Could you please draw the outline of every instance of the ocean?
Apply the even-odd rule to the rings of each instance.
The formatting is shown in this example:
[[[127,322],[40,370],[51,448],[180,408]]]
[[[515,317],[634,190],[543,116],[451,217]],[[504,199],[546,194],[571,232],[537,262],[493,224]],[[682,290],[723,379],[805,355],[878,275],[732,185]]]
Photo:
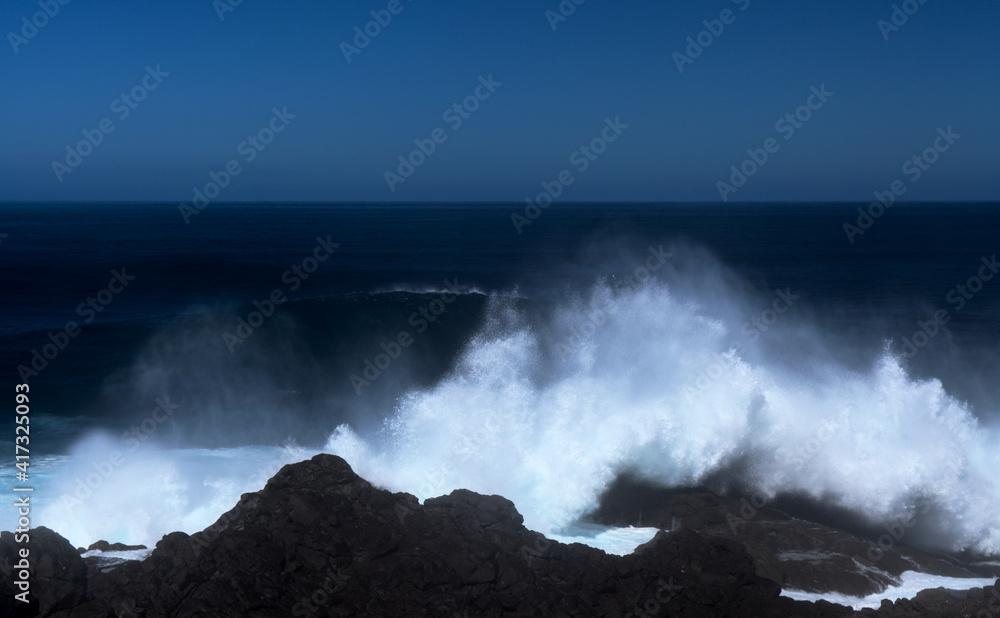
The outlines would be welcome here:
[[[12,413],[16,384],[30,385],[30,463],[28,481],[15,480],[13,414],[1,435],[3,487],[33,486],[33,526],[47,525],[81,546],[97,540],[153,545],[167,531],[204,529],[282,466],[323,451],[341,455],[365,478],[391,489],[430,498],[460,487],[513,499],[528,527],[552,535],[579,538],[605,487],[622,472],[661,486],[699,486],[767,499],[793,493],[881,524],[916,515],[908,541],[931,548],[1000,554],[1000,449],[1000,277],[996,277],[1000,216],[998,204],[899,204],[872,217],[865,204],[558,204],[526,213],[525,204],[213,204],[185,221],[176,204],[9,204],[0,205],[0,363]],[[13,530],[18,516],[8,505],[1,528]]]

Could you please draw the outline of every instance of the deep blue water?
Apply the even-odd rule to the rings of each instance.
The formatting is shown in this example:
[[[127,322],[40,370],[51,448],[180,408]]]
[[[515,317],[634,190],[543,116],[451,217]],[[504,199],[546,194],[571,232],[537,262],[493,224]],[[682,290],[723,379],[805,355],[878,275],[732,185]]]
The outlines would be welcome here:
[[[446,279],[488,294],[514,292],[537,312],[560,303],[601,276],[623,277],[645,258],[650,247],[674,246],[673,277],[695,287],[710,254],[731,271],[736,283],[767,306],[775,289],[789,289],[803,298],[788,317],[817,326],[843,363],[865,365],[889,339],[895,351],[937,310],[947,310],[949,320],[910,363],[915,376],[936,377],[987,418],[995,408],[995,385],[1000,383],[1000,277],[988,281],[958,309],[953,290],[975,276],[1000,245],[1000,204],[927,204],[894,206],[851,244],[842,226],[856,222],[858,204],[700,205],[610,204],[552,206],[518,233],[510,215],[525,211],[517,204],[379,205],[212,205],[185,225],[175,204],[7,204],[0,207],[0,265],[0,362],[5,393],[21,380],[18,370],[73,320],[82,330],[36,375],[30,375],[35,414],[44,417],[32,442],[40,449],[58,453],[89,426],[121,427],[147,415],[162,392],[186,406],[170,430],[185,442],[213,434],[206,429],[246,417],[249,428],[232,432],[232,443],[322,440],[341,418],[364,413],[378,417],[406,389],[435,383],[481,321],[485,297],[469,294],[456,301],[415,347],[418,359],[357,395],[348,378],[422,305],[436,298]],[[222,336],[276,288],[289,298],[253,337],[230,353]],[[340,245],[294,292],[282,273],[312,255],[319,237]],[[99,313],[77,308],[109,284],[114,269],[135,278]],[[138,371],[172,354],[157,371]]]

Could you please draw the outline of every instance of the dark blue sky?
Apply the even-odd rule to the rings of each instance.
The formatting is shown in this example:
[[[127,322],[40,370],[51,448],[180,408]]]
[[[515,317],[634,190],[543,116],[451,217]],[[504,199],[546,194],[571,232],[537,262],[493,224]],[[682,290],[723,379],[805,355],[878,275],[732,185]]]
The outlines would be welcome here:
[[[576,180],[559,197],[564,200],[720,201],[719,186],[752,150],[774,137],[780,149],[729,200],[867,200],[898,178],[906,184],[908,200],[1000,200],[996,174],[1000,164],[1000,6],[993,0],[909,0],[918,10],[886,39],[877,22],[891,19],[894,3],[888,0],[821,2],[742,0],[659,2],[586,0],[553,29],[544,11],[558,11],[560,2],[399,0],[402,10],[348,63],[340,46],[391,2],[272,2],[245,0],[221,19],[212,0],[110,3],[41,1],[56,15],[39,17],[40,3],[5,1],[0,16],[5,39],[0,61],[4,83],[0,137],[0,200],[188,200],[233,158],[241,169],[217,200],[391,201],[456,200],[522,201],[566,168]],[[385,174],[437,127],[446,140],[392,192]],[[734,20],[680,73],[674,56],[726,8]],[[950,127],[962,136],[915,180],[901,169],[905,162],[934,144],[938,129]],[[808,101],[810,88],[823,86],[834,95],[791,135],[778,129],[775,122]],[[106,117],[115,127],[71,172],[52,168]],[[476,92],[480,75],[502,84],[456,128],[442,113]],[[601,135],[607,117],[629,125],[584,171],[574,151]],[[269,125],[276,107],[296,116],[251,162],[242,141]],[[118,98],[142,84],[149,66],[170,74],[122,119],[127,104]],[[24,27],[34,17],[40,28]]]

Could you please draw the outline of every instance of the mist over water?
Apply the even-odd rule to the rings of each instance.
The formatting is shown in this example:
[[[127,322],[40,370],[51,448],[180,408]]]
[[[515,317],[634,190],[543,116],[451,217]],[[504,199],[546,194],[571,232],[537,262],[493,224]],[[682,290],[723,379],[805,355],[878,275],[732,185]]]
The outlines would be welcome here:
[[[709,277],[672,286],[656,280],[628,289],[602,281],[583,297],[557,308],[544,322],[532,321],[503,296],[492,297],[485,323],[464,350],[453,372],[433,388],[408,393],[379,431],[360,434],[344,424],[331,436],[325,450],[344,456],[360,474],[379,484],[428,498],[460,487],[511,498],[525,517],[527,527],[554,534],[596,507],[603,489],[624,471],[662,486],[696,485],[710,478],[726,481],[766,499],[791,492],[854,511],[876,524],[916,519],[909,541],[942,548],[1000,553],[1000,496],[993,475],[1000,466],[996,431],[982,426],[967,404],[951,396],[937,379],[914,379],[888,345],[861,370],[845,366],[827,352],[834,343],[800,323],[782,323],[780,314],[766,333],[745,325],[752,314],[770,321],[770,301],[750,313],[742,312],[755,301]]]
[[[638,250],[591,284],[554,286],[539,297],[537,290],[502,293],[462,295],[435,326],[375,384],[394,396],[343,395],[351,375],[406,323],[406,316],[434,290],[386,291],[349,300],[379,318],[360,340],[341,337],[351,323],[339,301],[303,303],[255,334],[236,363],[219,343],[219,325],[171,326],[150,339],[130,369],[109,380],[111,391],[145,402],[165,392],[190,394],[169,426],[131,452],[117,435],[91,436],[77,443],[68,463],[52,468],[49,494],[71,498],[110,450],[122,449],[124,461],[84,499],[40,501],[39,520],[81,545],[99,539],[150,544],[173,529],[194,532],[211,524],[245,492],[258,490],[279,467],[322,451],[343,456],[361,476],[378,485],[428,498],[462,488],[512,499],[529,527],[551,535],[563,532],[596,507],[605,488],[623,472],[664,487],[715,483],[715,488],[767,500],[785,494],[807,495],[820,503],[851,510],[876,525],[916,518],[906,543],[1000,554],[1000,491],[992,478],[1000,465],[995,410],[972,407],[942,386],[951,376],[917,376],[894,340],[852,336],[828,329],[807,289],[754,287],[701,248],[681,245],[666,247],[674,256],[647,277],[641,271],[649,253]],[[875,307],[870,323],[856,322],[850,329],[879,333]],[[337,337],[320,351],[316,334],[324,329]],[[922,350],[925,375],[935,349]],[[277,420],[289,414],[287,433]],[[436,368],[419,374],[422,363]],[[287,361],[284,373],[272,367]]]
[[[76,545],[85,547],[101,539],[153,547],[162,536],[174,531],[195,532],[210,526],[235,505],[243,493],[257,491],[284,465],[310,458],[316,451],[295,447],[245,447],[221,449],[165,449],[151,442],[133,451],[123,447],[119,440],[105,433],[96,432],[79,441],[68,456],[49,466],[49,478],[41,482],[39,508],[35,524],[51,527]]]

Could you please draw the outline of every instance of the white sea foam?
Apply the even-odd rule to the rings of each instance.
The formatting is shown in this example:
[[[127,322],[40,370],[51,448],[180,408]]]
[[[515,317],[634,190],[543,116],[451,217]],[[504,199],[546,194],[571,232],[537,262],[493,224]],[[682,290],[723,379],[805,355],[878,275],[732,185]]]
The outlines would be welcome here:
[[[136,550],[108,551],[91,550],[83,553],[81,557],[85,559],[92,559],[96,562],[96,566],[103,571],[107,572],[129,561],[142,561],[149,557],[153,551],[151,548]]]
[[[1000,461],[996,435],[980,426],[968,406],[948,395],[938,380],[912,380],[899,360],[886,352],[865,372],[850,371],[824,356],[821,347],[790,349],[781,363],[752,348],[723,309],[708,315],[700,303],[676,295],[663,284],[622,291],[599,285],[589,298],[556,313],[549,324],[529,324],[508,299],[493,298],[487,323],[470,342],[452,374],[432,388],[407,395],[379,432],[361,436],[345,424],[332,435],[325,450],[345,457],[360,475],[391,489],[412,492],[422,499],[460,488],[509,497],[524,516],[527,527],[555,535],[597,505],[599,495],[622,469],[664,486],[699,482],[709,475],[739,465],[741,477],[765,499],[786,491],[800,492],[869,517],[874,522],[918,521],[914,530],[930,531],[952,548],[969,547],[988,553],[1000,552],[1000,494],[994,480]]]
[[[786,491],[801,492],[884,523],[915,520],[906,542],[935,538],[950,548],[969,547],[988,554],[1000,554],[1000,493],[994,479],[1000,464],[997,433],[980,425],[967,405],[949,395],[938,380],[913,380],[899,359],[885,352],[865,371],[850,370],[832,360],[805,332],[787,332],[777,323],[755,344],[740,328],[747,315],[761,315],[760,308],[720,284],[689,286],[687,293],[654,283],[625,289],[599,285],[540,321],[529,321],[511,297],[491,298],[488,318],[457,361],[453,372],[433,387],[408,393],[378,431],[361,433],[343,424],[330,436],[323,450],[343,456],[358,474],[383,487],[412,493],[423,499],[461,488],[509,497],[524,516],[526,525],[547,535],[561,534],[597,504],[600,494],[621,471],[628,470],[662,486],[697,483],[728,469],[765,499]],[[77,505],[56,498],[73,494],[94,463],[121,446],[105,438],[89,438],[78,445],[69,464],[53,471],[49,495],[39,491],[35,524],[49,525],[80,545],[99,539],[149,544],[171,530],[195,531],[212,523],[246,491],[259,490],[279,466],[314,454],[304,449],[249,449],[160,451],[145,443],[116,468],[113,479]]]
[[[292,447],[246,447],[226,449],[159,449],[149,442],[132,451],[104,434],[94,434],[76,444],[71,455],[49,463],[45,479],[35,479],[33,526],[47,526],[58,532],[76,546],[86,546],[98,540],[151,547],[165,534],[174,531],[195,532],[206,528],[237,503],[242,493],[260,490],[283,465],[311,457],[316,452]]]
[[[610,554],[619,555],[631,554],[637,547],[649,541],[660,531],[656,528],[630,527],[610,527],[580,524],[567,527],[562,534],[553,534],[548,538],[563,544],[579,543],[600,549]]]
[[[901,574],[899,585],[890,587],[882,592],[863,597],[857,597],[836,593],[812,593],[793,590],[783,590],[781,594],[794,600],[815,602],[821,600],[850,607],[856,610],[868,608],[877,609],[883,600],[913,599],[921,590],[940,588],[961,591],[979,587],[992,586],[996,579],[969,578],[955,578],[932,575],[911,571],[907,571]]]

